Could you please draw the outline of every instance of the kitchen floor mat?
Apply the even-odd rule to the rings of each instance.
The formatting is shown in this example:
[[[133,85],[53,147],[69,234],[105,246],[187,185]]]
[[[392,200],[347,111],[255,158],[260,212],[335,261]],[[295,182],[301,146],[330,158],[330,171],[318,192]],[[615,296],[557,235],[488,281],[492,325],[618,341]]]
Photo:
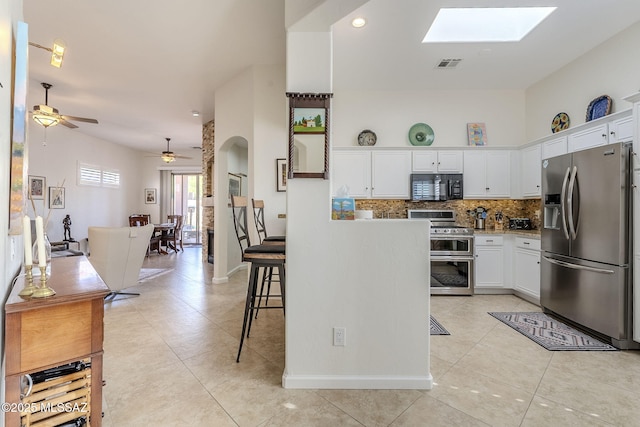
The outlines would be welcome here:
[[[540,312],[489,312],[489,314],[522,334],[548,350],[553,351],[616,351],[616,348],[600,341],[548,316],[544,313]]]
[[[430,316],[430,335],[450,335],[450,333],[432,316]]]

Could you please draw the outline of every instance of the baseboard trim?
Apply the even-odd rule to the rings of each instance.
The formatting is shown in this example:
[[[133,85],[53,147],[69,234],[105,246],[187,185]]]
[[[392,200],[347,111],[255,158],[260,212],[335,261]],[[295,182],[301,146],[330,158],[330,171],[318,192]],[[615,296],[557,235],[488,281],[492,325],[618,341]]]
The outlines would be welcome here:
[[[212,278],[212,284],[219,284],[226,283],[229,281],[229,277],[228,276],[224,276],[222,277],[216,277]]]
[[[433,378],[430,374],[426,376],[407,377],[401,376],[328,376],[320,375],[289,375],[285,372],[282,377],[282,384],[284,388],[291,389],[399,389],[430,390],[433,386]]]

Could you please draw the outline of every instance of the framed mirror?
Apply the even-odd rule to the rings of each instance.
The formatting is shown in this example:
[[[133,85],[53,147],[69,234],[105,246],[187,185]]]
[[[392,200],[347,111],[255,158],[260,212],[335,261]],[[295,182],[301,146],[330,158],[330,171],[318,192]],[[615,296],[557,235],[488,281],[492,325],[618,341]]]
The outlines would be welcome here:
[[[331,94],[286,93],[289,100],[290,124],[289,135],[288,178],[317,178],[328,179],[329,147],[328,137],[329,133],[329,113]]]

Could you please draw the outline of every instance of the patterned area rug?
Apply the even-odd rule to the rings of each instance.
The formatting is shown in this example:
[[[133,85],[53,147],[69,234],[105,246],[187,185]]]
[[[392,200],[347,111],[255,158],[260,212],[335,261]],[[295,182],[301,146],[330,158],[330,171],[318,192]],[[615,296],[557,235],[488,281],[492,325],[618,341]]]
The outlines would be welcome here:
[[[450,335],[450,333],[432,316],[430,316],[430,335]]]
[[[143,268],[140,270],[138,282],[140,283],[148,281],[170,272],[174,269],[158,268]]]
[[[541,312],[524,312],[520,313],[512,312],[489,312],[489,314],[522,334],[547,349],[553,351],[616,351],[616,348],[600,341],[558,321]]]

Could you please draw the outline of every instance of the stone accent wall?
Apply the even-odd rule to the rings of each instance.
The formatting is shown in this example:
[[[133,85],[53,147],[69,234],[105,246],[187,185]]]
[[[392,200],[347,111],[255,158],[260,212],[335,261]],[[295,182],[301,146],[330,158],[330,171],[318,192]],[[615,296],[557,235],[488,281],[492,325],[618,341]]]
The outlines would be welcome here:
[[[503,224],[506,229],[508,225],[508,218],[531,218],[532,226],[537,229],[540,227],[541,215],[541,199],[513,200],[455,200],[443,202],[414,202],[403,200],[362,199],[364,200],[356,200],[356,209],[373,210],[373,218],[407,218],[407,209],[455,210],[457,214],[457,223],[460,225],[474,227],[474,220],[468,212],[480,206],[489,210],[486,222],[486,228],[495,228],[495,213],[500,210],[503,214],[504,220]]]
[[[203,125],[202,136],[202,149],[203,147],[202,165],[203,177],[202,181],[203,189],[203,197],[213,196],[213,184],[212,167],[214,164],[214,150],[215,146],[214,142],[215,126],[213,120]],[[214,210],[213,206],[203,206],[202,212],[203,212],[201,236],[202,246],[202,256],[203,262],[207,263],[208,245],[208,229],[213,229],[214,223]]]

